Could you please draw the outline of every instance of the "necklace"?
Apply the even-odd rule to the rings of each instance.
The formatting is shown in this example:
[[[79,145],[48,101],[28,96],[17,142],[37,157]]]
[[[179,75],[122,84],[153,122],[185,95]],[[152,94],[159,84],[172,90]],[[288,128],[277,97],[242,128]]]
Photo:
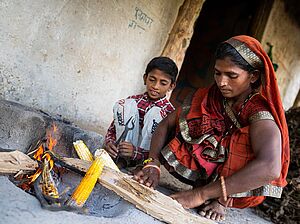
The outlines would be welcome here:
[[[235,115],[232,110],[230,106],[229,105],[227,98],[224,98],[223,102],[224,112],[223,112],[225,116],[225,111],[233,123],[231,125],[227,130],[223,136],[222,138],[223,138],[230,133],[233,127],[236,126],[237,128],[241,128],[241,126],[239,122],[238,123],[238,119],[246,104],[252,97],[260,93],[257,92],[251,92],[246,98],[241,106],[241,107],[238,112],[236,116]]]

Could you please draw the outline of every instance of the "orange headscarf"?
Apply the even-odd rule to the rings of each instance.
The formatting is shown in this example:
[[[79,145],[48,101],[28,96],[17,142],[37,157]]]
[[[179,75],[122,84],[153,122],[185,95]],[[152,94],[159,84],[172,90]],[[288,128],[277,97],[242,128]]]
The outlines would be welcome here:
[[[284,187],[287,184],[286,179],[290,159],[289,146],[289,142],[288,129],[285,117],[285,115],[281,100],[277,82],[273,65],[269,57],[262,47],[260,43],[255,39],[251,37],[242,35],[230,38],[227,42],[230,42],[231,39],[237,40],[245,44],[255,55],[259,57],[263,64],[264,68],[264,74],[262,74],[262,81],[261,96],[265,97],[270,107],[271,112],[281,132],[282,138],[282,159],[281,157],[282,165],[281,174],[279,178],[271,183],[275,185]],[[241,56],[247,61],[249,61],[243,55]]]

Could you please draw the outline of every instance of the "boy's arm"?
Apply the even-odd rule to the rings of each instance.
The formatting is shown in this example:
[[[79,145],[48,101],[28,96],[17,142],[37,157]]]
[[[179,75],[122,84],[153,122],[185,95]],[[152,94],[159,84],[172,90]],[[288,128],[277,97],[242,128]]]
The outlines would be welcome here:
[[[107,133],[105,137],[105,149],[109,154],[112,158],[116,158],[118,154],[118,150],[116,146],[115,147],[116,135],[116,131],[115,126],[113,121],[108,129]]]
[[[105,137],[105,145],[109,144],[107,143],[112,143],[114,144],[116,140],[116,129],[114,123],[114,122],[113,120],[109,127]]]

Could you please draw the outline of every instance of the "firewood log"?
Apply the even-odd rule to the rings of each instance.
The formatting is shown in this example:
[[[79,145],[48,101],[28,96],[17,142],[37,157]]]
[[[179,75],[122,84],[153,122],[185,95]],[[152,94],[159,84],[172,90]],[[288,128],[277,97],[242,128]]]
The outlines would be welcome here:
[[[0,152],[0,174],[14,174],[21,171],[24,173],[29,172],[35,171],[38,167],[38,163],[25,154],[19,151],[14,151],[10,152]]]

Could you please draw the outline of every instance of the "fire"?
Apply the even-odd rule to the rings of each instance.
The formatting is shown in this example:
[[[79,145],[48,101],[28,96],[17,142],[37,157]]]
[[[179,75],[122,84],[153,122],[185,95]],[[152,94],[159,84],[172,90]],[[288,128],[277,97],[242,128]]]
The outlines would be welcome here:
[[[54,137],[57,131],[57,127],[54,123],[51,128],[47,130],[46,135],[47,137],[46,144],[41,144],[33,156],[33,158],[44,163],[46,166],[46,164],[49,165],[49,171],[51,171],[54,165],[54,161],[51,158],[51,156],[48,151],[52,151],[55,146],[56,146],[57,142],[57,141]],[[29,184],[35,181],[39,176],[42,172],[42,170],[40,167],[34,174],[28,177],[30,180]]]
[[[50,149],[50,151],[56,146],[57,142],[57,141],[54,137],[55,133],[56,135],[57,130],[57,126],[54,124],[53,123],[52,130],[48,131],[47,132],[47,147],[49,151]]]
[[[39,161],[43,160],[42,159],[43,153],[44,153],[44,149],[42,145],[40,145],[33,157],[35,159]]]

